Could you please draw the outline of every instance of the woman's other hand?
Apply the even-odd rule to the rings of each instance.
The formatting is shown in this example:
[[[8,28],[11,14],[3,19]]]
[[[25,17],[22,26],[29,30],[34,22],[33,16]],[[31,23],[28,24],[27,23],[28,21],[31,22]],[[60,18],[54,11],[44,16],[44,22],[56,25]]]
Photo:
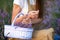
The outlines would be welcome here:
[[[38,16],[39,10],[35,11],[31,11],[28,13],[28,17],[32,19],[34,19],[38,18]]]

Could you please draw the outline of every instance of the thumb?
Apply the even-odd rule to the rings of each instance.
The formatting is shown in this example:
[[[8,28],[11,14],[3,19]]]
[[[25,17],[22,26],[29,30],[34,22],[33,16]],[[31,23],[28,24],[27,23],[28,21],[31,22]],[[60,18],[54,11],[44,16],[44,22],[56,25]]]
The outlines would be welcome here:
[[[36,11],[39,12],[39,10]]]

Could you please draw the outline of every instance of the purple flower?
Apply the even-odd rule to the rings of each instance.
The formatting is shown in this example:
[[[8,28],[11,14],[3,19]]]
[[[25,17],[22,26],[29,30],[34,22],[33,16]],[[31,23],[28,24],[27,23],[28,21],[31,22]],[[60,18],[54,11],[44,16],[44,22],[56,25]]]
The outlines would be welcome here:
[[[7,12],[1,9],[0,10],[0,15],[3,19],[8,16]]]
[[[58,19],[57,20],[57,25],[60,26],[60,18]]]
[[[0,20],[0,23],[4,21],[2,20]]]
[[[14,25],[19,27],[28,28],[32,28],[32,25],[30,24],[24,24],[20,22],[19,23],[15,23]]]
[[[43,20],[43,22],[41,23],[47,24],[47,20]]]

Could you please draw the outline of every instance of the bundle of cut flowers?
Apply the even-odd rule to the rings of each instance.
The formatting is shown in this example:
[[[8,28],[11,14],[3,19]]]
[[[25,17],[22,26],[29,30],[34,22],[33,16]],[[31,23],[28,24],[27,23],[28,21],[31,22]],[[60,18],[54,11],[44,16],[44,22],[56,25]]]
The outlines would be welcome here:
[[[25,28],[32,28],[32,24],[31,19],[27,16],[29,15],[25,15],[25,16],[22,20],[21,22],[17,22],[13,25]],[[22,16],[21,15],[21,17],[22,17]]]

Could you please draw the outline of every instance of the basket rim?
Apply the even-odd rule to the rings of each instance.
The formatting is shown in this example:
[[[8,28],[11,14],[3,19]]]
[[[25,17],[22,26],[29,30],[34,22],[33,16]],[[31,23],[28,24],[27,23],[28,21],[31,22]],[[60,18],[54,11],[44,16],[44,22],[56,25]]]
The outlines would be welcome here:
[[[15,30],[22,31],[20,30],[25,31],[33,31],[33,28],[24,28],[16,26],[13,27],[12,25],[4,25],[5,30],[6,28],[9,29],[10,28]],[[8,26],[9,26],[9,27],[8,28]],[[12,27],[13,28],[11,28],[11,27]],[[15,28],[16,27],[18,28]]]

